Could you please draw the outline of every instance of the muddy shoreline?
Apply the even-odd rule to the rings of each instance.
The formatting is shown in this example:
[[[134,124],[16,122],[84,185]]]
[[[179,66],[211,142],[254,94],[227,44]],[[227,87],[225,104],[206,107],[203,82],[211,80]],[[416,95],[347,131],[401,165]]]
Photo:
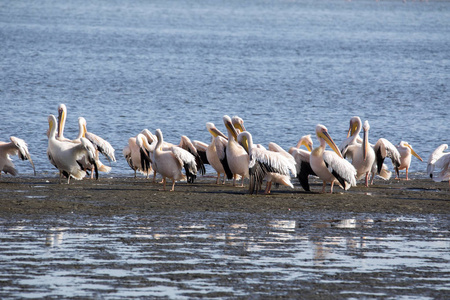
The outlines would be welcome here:
[[[200,177],[193,185],[178,181],[174,192],[161,191],[162,185],[143,178],[101,178],[97,181],[93,180],[74,181],[69,184],[60,184],[57,178],[52,177],[32,178],[34,177],[21,178],[3,177],[0,182],[0,190],[2,191],[0,217],[6,218],[16,215],[41,216],[50,214],[115,215],[144,214],[157,211],[174,211],[261,212],[309,211],[369,213],[416,214],[447,214],[450,210],[450,195],[448,182],[437,183],[427,179],[377,181],[373,186],[367,188],[360,184],[346,192],[337,187],[334,194],[320,194],[321,182],[313,180],[311,187],[313,192],[307,194],[297,183],[294,189],[284,187],[274,188],[271,195],[248,195],[247,188],[233,187],[229,182],[224,185],[216,185],[213,177]]]

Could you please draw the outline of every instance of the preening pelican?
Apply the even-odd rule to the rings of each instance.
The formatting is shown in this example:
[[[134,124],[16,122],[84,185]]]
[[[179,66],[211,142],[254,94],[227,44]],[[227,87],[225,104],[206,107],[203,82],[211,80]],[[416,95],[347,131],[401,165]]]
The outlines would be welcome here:
[[[216,184],[219,184],[220,174],[223,174],[223,179],[222,184],[225,184],[225,175],[229,179],[233,178],[233,174],[230,169],[228,165],[226,154],[226,149],[228,141],[226,136],[222,132],[217,129],[213,123],[206,123],[206,127],[208,131],[212,136],[211,143],[207,147],[206,152],[206,156],[210,165],[212,166],[217,173],[217,177]]]
[[[315,148],[311,153],[310,158],[310,162],[311,168],[315,175],[323,180],[323,185],[322,192],[325,192],[326,183],[330,181],[331,185],[330,193],[332,193],[334,183],[336,179],[345,190],[356,185],[356,170],[351,163],[345,160],[342,155],[337,146],[331,138],[326,127],[320,124],[316,126],[316,134],[321,146]],[[326,143],[331,147],[333,151],[325,151]]]
[[[442,144],[433,151],[430,156],[428,160],[427,169],[427,173],[433,180],[437,182],[444,181],[449,181],[450,186],[450,152],[443,152],[448,148],[448,144]],[[434,174],[434,169],[439,167],[440,171],[438,174]]]
[[[411,162],[411,158],[412,158],[411,154],[413,155],[421,161],[423,161],[423,159],[415,152],[410,144],[404,141],[402,141],[396,146],[400,154],[400,165],[395,167],[396,172],[397,176],[396,179],[400,178],[399,174],[399,170],[401,170],[405,169],[406,171],[406,180],[410,180],[408,178],[408,172]]]
[[[27,145],[25,141],[17,137],[11,136],[10,138],[11,142],[0,142],[0,178],[2,170],[6,174],[10,174],[14,176],[18,175],[18,171],[15,167],[10,157],[12,155],[17,155],[22,160],[29,160],[33,168],[34,175],[36,175],[34,164],[29,153]]]
[[[295,167],[295,162],[292,156],[289,158],[279,152],[270,151],[262,147],[258,147],[254,146],[252,136],[247,130],[239,134],[237,141],[241,144],[247,152],[250,158],[249,165],[249,174],[250,178],[249,191],[250,194],[257,193],[261,186],[264,179],[267,179],[267,187],[265,192],[266,194],[270,193],[270,182],[274,181],[294,188],[290,180],[290,172],[295,175],[296,170]],[[272,145],[273,148],[280,150],[277,146]]]
[[[163,150],[162,148],[164,143],[162,131],[158,128],[156,131],[157,142],[154,151],[153,158],[157,172],[161,174],[163,178],[164,190],[166,185],[166,178],[170,178],[173,182],[171,190],[174,191],[175,181],[180,180],[186,180],[186,177],[181,171],[184,166],[187,173],[188,171],[191,175],[197,173],[197,170],[195,158],[192,154],[185,150],[179,147],[171,147],[170,150]]]
[[[72,177],[78,180],[82,179],[86,176],[86,172],[81,166],[80,160],[86,158],[88,162],[94,165],[94,170],[96,174],[96,178],[98,178],[98,172],[95,157],[95,149],[91,142],[85,138],[81,138],[79,143],[75,143],[64,141],[56,140],[56,133],[57,121],[55,116],[51,115],[48,117],[49,129],[49,134],[47,154],[50,161],[60,172],[60,184],[61,182],[61,175],[65,175],[68,179],[67,183],[70,183],[70,178]]]
[[[242,178],[241,188],[243,186],[244,178],[249,177],[249,156],[245,149],[237,142],[237,132],[229,116],[225,115],[223,118],[223,120],[228,132],[228,141],[226,149],[226,155],[229,167],[233,175],[233,186],[236,186],[236,179],[239,174]]]
[[[365,186],[368,187],[369,183],[369,176],[375,163],[376,158],[374,149],[370,145],[368,139],[370,126],[368,121],[366,120],[363,126],[363,138],[362,143],[352,143],[348,146],[344,148],[342,155],[351,159],[352,164],[355,168],[357,172],[356,179],[359,180],[364,176],[365,178]]]
[[[137,171],[145,175],[148,180],[149,174],[152,170],[151,163],[150,154],[146,147],[149,143],[147,137],[144,133],[144,130],[136,136],[128,139],[128,145],[123,148],[123,154],[128,164],[133,171],[134,169],[134,177],[137,178]]]
[[[281,155],[284,159],[280,159],[279,164],[286,164],[293,176],[294,177],[298,176],[297,175],[296,162],[293,156],[286,151],[280,146],[274,142],[270,142],[268,145],[269,154],[272,155],[270,152],[274,152]],[[291,175],[286,175],[279,172],[270,172],[266,174],[265,179],[267,182],[265,192],[265,194],[271,194],[271,187],[273,183],[278,184],[282,184],[294,188],[294,187],[291,181]]]

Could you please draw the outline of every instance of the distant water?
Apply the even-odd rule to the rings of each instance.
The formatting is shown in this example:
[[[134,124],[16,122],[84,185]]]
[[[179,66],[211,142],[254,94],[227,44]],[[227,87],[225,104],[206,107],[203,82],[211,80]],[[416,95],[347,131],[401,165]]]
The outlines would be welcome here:
[[[56,171],[46,158],[48,115],[57,113],[58,103],[65,103],[69,109],[65,136],[76,137],[77,117],[85,116],[89,130],[108,140],[116,149],[117,163],[113,164],[112,176],[133,174],[121,154],[129,138],[147,127],[151,131],[161,128],[167,141],[178,142],[181,135],[207,142],[211,139],[205,128],[205,122],[213,122],[225,132],[222,120],[224,114],[242,116],[256,143],[264,144],[274,141],[286,149],[295,144],[302,135],[314,133],[315,124],[323,123],[337,143],[344,139],[350,117],[357,115],[371,123],[371,142],[384,136],[396,144],[402,140],[409,141],[425,161],[432,150],[442,143],[449,143],[450,77],[450,1],[413,2],[391,1],[237,1],[0,1],[0,104],[0,140],[7,140],[11,134],[27,140],[39,174],[52,174]],[[414,159],[410,170],[422,176],[427,164]],[[16,162],[22,174],[32,174],[28,163]]]

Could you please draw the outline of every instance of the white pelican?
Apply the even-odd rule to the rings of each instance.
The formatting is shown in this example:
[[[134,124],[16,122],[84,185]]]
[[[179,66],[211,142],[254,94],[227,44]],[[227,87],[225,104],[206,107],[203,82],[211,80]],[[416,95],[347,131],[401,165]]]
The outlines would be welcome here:
[[[443,152],[448,148],[448,144],[442,144],[433,151],[430,155],[427,166],[427,173],[433,180],[438,182],[443,181],[449,181],[450,186],[450,152]],[[442,170],[437,175],[433,173],[435,168],[436,167]]]
[[[269,194],[272,181],[294,188],[290,179],[290,173],[295,175],[296,171],[295,166],[295,162],[292,156],[285,152],[287,155],[274,151],[270,151],[261,146],[254,146],[252,136],[247,130],[239,134],[237,140],[244,148],[248,153],[250,159],[249,164],[249,174],[250,178],[249,191],[250,194],[257,193],[261,186],[264,179],[267,179],[267,184],[265,194]],[[271,143],[271,148],[280,151],[285,151],[275,143]]]
[[[2,170],[6,174],[10,174],[14,176],[18,175],[18,171],[15,167],[9,155],[18,155],[21,160],[29,160],[33,168],[34,175],[36,175],[34,164],[29,153],[27,145],[25,141],[17,137],[11,136],[10,138],[11,142],[0,142],[0,178]]]
[[[226,149],[226,155],[229,168],[233,175],[233,186],[236,186],[236,179],[239,174],[242,178],[241,188],[243,186],[244,178],[249,176],[249,156],[245,149],[237,142],[237,132],[229,116],[225,115],[223,118],[223,120],[228,132],[228,141]]]
[[[410,166],[412,157],[411,154],[413,155],[421,161],[423,161],[423,159],[415,152],[410,144],[404,141],[402,141],[396,146],[400,154],[400,165],[395,167],[396,172],[397,176],[396,179],[400,179],[399,173],[399,169],[400,170],[406,169],[406,180],[410,180],[408,178],[408,170]]]
[[[186,177],[181,171],[184,166],[186,172],[191,174],[190,176],[197,173],[197,170],[195,158],[192,154],[185,150],[179,147],[174,146],[169,149],[171,150],[163,150],[164,141],[163,139],[163,135],[160,129],[157,129],[156,132],[157,142],[154,150],[153,157],[154,162],[157,172],[161,174],[163,178],[164,190],[166,185],[166,178],[170,178],[173,182],[171,191],[174,191],[175,181],[180,180],[186,180]]]
[[[356,179],[359,180],[364,176],[365,178],[365,186],[368,187],[369,183],[369,176],[375,163],[376,158],[374,149],[369,145],[368,139],[370,126],[368,121],[366,120],[363,126],[363,138],[362,143],[353,143],[346,147],[342,153],[343,156],[351,159],[352,164],[355,168],[357,172]]]
[[[228,143],[227,138],[222,132],[217,129],[213,123],[206,123],[206,127],[209,132],[212,136],[211,143],[207,147],[206,152],[206,156],[210,165],[212,166],[217,173],[217,177],[216,184],[219,184],[220,174],[223,174],[223,179],[222,184],[225,184],[225,175],[229,179],[233,178],[233,174],[230,169],[228,165],[226,154],[226,147]]]
[[[297,174],[296,162],[293,156],[286,151],[280,146],[274,142],[270,142],[268,145],[269,154],[272,155],[270,152],[274,152],[281,155],[284,159],[280,159],[280,164],[286,164],[295,178]],[[269,172],[265,177],[267,183],[266,187],[265,194],[271,194],[271,187],[273,183],[278,184],[282,184],[294,188],[294,187],[291,181],[291,175],[287,174],[282,174],[279,172]]]
[[[384,161],[388,156],[391,160],[393,165],[396,166],[400,164],[400,155],[396,147],[390,142],[386,139],[380,138],[375,145],[369,144],[375,152],[375,161],[372,167],[371,175],[371,184],[373,184],[373,181],[376,174],[385,180],[388,180],[391,176],[392,173],[388,170],[388,167],[384,163]],[[348,133],[346,138],[341,144],[339,148],[341,152],[345,152],[345,148],[351,145],[362,145],[362,140],[359,134],[362,128],[362,124],[361,119],[357,116],[355,116],[350,119],[350,124]]]
[[[314,173],[311,168],[310,163],[310,154],[312,150],[313,146],[313,142],[310,135],[302,136],[296,146],[290,148],[289,153],[293,156],[296,163],[296,175],[300,183],[305,191],[310,191],[308,180],[309,175]],[[300,149],[301,146],[306,146],[307,150]]]
[[[86,172],[81,166],[80,160],[86,158],[90,163],[94,165],[96,176],[98,178],[95,156],[95,149],[91,142],[85,138],[81,138],[79,143],[75,143],[64,141],[56,140],[56,132],[57,122],[55,116],[51,115],[48,117],[49,127],[49,135],[47,153],[49,160],[60,172],[60,184],[61,182],[61,175],[65,175],[68,179],[67,183],[70,183],[70,178],[72,177],[79,180],[86,176]]]
[[[149,173],[152,171],[150,155],[148,151],[145,146],[149,144],[147,137],[144,133],[144,130],[136,136],[128,139],[128,145],[123,148],[123,154],[128,164],[133,171],[134,169],[134,176],[136,179],[138,171],[146,176],[147,180],[149,177]]]
[[[332,193],[334,182],[337,180],[346,191],[351,186],[356,186],[356,170],[351,163],[345,160],[338,148],[328,133],[327,128],[323,125],[320,124],[316,126],[316,134],[321,146],[315,148],[311,153],[310,158],[310,166],[314,174],[323,180],[323,185],[322,192],[325,192],[326,183],[330,181],[331,185],[330,193]],[[331,147],[333,151],[325,151],[326,143]]]

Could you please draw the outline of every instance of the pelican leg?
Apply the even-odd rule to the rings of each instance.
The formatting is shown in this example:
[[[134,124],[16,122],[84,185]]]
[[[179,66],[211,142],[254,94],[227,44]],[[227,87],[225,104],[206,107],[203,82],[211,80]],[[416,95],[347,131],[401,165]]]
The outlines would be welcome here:
[[[154,170],[153,179],[153,183],[157,182],[156,181],[156,172],[157,174],[156,170]]]
[[[323,185],[321,193],[325,193],[326,183],[327,182],[323,181]]]
[[[162,181],[163,185],[163,190],[166,191],[166,179],[164,176]]]
[[[226,181],[226,175],[224,172],[223,177],[222,185],[223,184],[224,185]]]
[[[233,186],[236,186],[236,179],[237,175],[235,174],[233,174]]]
[[[330,190],[330,194],[334,193],[333,192],[334,181],[332,181],[331,184]]]
[[[240,187],[244,187],[244,176],[242,176],[241,184]]]
[[[368,187],[369,185],[369,172],[366,172],[365,177],[365,186]]]
[[[404,180],[409,180],[408,175],[408,166],[406,169],[406,179]]]
[[[270,181],[266,183],[265,195],[266,194],[270,194],[271,192],[271,188],[272,182]]]
[[[373,185],[375,175],[373,171],[371,174],[371,177],[370,184]]]
[[[134,170],[134,177],[136,180],[137,176],[137,172],[135,168]]]
[[[219,184],[220,178],[220,174],[221,173],[217,172],[217,176],[216,185]]]
[[[174,191],[175,181],[176,180],[172,179],[173,185],[172,183],[172,187],[170,191]]]

